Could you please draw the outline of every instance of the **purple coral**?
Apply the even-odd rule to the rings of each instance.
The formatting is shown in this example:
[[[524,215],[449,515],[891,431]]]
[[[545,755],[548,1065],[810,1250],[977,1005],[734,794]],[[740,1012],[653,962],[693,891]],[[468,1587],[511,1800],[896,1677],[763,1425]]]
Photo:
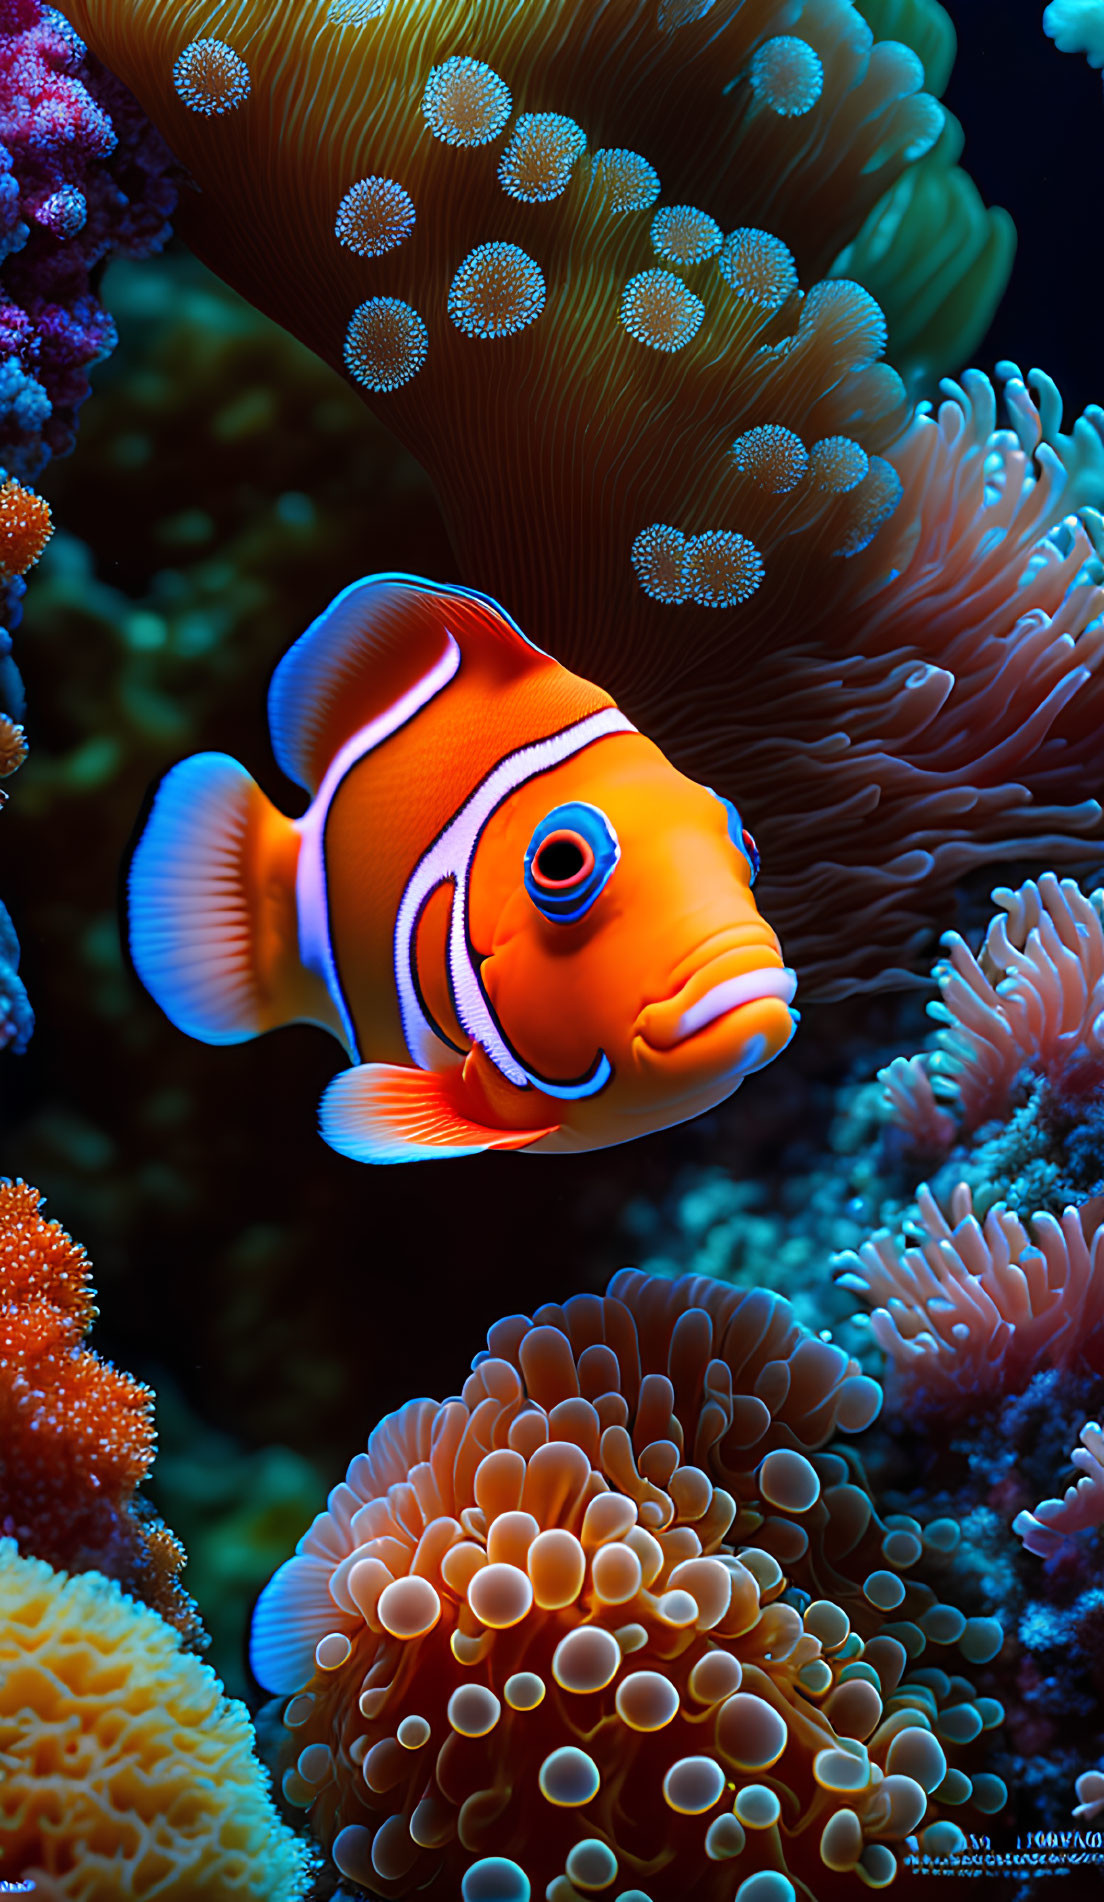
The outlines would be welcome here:
[[[145,255],[164,244],[176,196],[171,155],[122,86],[89,58],[82,41],[59,13],[35,0],[0,0],[0,457],[6,473],[33,479],[52,455],[66,453],[73,445],[77,412],[89,389],[89,365],[109,353],[115,342],[115,328],[92,287],[91,273],[109,254]]]

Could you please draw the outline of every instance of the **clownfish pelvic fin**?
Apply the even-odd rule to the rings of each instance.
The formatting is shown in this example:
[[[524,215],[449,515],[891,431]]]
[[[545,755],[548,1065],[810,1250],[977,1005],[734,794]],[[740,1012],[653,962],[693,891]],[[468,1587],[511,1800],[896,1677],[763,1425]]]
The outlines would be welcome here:
[[[524,1129],[495,1128],[474,1120],[465,1107],[465,1065],[442,1073],[369,1062],[341,1072],[326,1089],[320,1105],[319,1128],[324,1140],[338,1152],[360,1162],[383,1164],[467,1156],[490,1150],[522,1149],[555,1132],[555,1126]]]
[[[313,1022],[342,1036],[341,1025],[324,983],[300,964],[295,878],[301,839],[296,824],[277,809],[240,763],[225,755],[207,752],[181,761],[160,783],[145,830],[132,858],[128,882],[129,944],[137,975],[172,1022],[192,1037],[215,1045],[240,1042],[294,1021]]]

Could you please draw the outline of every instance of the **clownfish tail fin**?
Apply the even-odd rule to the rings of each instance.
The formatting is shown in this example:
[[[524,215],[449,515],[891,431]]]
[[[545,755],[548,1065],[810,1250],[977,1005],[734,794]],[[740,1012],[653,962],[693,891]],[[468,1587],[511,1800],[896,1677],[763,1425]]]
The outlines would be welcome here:
[[[132,858],[128,883],[129,941],[136,972],[166,1015],[185,1033],[211,1044],[239,1042],[303,1017],[330,1025],[328,1000],[299,962],[295,886],[299,836],[295,823],[279,812],[242,766],[225,754],[207,753],[186,759],[171,770],[158,788],[147,824]]]

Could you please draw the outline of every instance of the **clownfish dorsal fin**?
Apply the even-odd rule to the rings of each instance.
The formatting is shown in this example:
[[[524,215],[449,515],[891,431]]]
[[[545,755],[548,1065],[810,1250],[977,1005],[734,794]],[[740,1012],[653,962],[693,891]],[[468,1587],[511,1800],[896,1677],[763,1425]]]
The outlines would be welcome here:
[[[522,1149],[553,1133],[556,1126],[520,1130],[482,1125],[465,1112],[461,1070],[443,1074],[393,1065],[368,1063],[341,1072],[326,1089],[320,1105],[320,1134],[334,1150],[360,1162],[385,1164],[466,1156],[489,1150]]]
[[[381,732],[394,731],[449,682],[467,648],[492,649],[505,671],[519,672],[548,661],[493,601],[476,593],[399,574],[381,574],[350,584],[315,620],[278,664],[269,690],[268,711],[273,749],[283,772],[313,795],[342,746],[374,721],[381,721]]]

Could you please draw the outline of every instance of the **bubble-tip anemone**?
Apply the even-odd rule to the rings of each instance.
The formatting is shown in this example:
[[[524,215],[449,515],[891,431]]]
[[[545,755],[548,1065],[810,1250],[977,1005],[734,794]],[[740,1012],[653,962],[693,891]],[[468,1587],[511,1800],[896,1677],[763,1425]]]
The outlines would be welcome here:
[[[251,1648],[255,1673],[287,1699],[284,1796],[305,1809],[342,1875],[381,1894],[565,1901],[613,1888],[655,1902],[729,1902],[734,1895],[828,1894],[829,1871],[888,1882],[904,1838],[920,1828],[932,1852],[962,1841],[933,1794],[947,1780],[969,1801],[971,1778],[948,1764],[941,1710],[973,1700],[968,1680],[938,1668],[907,1674],[930,1643],[989,1658],[1000,1641],[908,1575],[924,1548],[915,1520],[879,1520],[855,1466],[823,1445],[836,1430],[859,1431],[878,1410],[879,1390],[837,1346],[803,1333],[784,1299],[695,1278],[669,1284],[626,1270],[603,1297],[586,1296],[497,1323],[457,1399],[415,1401],[383,1421],[257,1605]],[[973,1801],[991,1806],[1004,1796],[979,1778]]]

